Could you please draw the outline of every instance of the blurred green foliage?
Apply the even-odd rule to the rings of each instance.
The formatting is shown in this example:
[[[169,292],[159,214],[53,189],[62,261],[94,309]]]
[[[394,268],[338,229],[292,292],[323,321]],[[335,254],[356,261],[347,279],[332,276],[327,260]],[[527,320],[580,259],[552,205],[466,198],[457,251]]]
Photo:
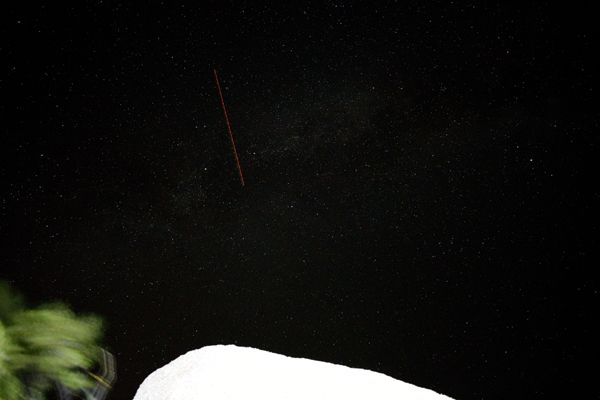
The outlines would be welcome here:
[[[0,321],[5,322],[13,315],[17,312],[23,309],[24,305],[23,297],[18,293],[12,290],[10,286],[5,281],[0,281]]]
[[[97,362],[99,355],[98,343],[102,336],[102,320],[94,315],[76,316],[66,305],[59,303],[46,304],[29,310],[23,306],[23,299],[4,282],[0,282],[0,400],[44,399],[47,392],[52,389],[56,382],[70,389],[76,390],[93,386],[95,380],[86,372]]]

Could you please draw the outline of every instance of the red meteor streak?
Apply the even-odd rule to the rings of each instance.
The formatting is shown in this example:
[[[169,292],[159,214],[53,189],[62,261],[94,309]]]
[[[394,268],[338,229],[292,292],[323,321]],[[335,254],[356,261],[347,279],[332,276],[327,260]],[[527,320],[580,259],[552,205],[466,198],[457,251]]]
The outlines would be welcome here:
[[[240,162],[237,151],[229,120],[228,115],[224,101],[218,76],[216,69],[213,69],[214,75],[215,80],[224,114],[226,124],[228,132],[231,142],[234,156],[239,174],[242,187],[246,185],[245,184]]]

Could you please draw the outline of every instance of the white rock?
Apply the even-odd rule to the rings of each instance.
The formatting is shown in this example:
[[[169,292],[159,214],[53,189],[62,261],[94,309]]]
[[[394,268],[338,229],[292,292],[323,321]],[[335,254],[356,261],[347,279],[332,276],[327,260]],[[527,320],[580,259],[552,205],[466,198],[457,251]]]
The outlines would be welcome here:
[[[409,400],[450,399],[433,391],[412,385],[380,373],[323,362],[300,358],[295,358],[256,349],[231,345],[216,345],[190,351],[149,375],[140,386],[133,400],[314,400]]]

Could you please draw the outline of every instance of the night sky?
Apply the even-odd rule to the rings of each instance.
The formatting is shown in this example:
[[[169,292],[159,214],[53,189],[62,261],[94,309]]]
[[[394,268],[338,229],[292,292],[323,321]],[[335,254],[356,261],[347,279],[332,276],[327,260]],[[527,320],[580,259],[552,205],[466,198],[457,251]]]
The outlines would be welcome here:
[[[197,2],[187,5],[158,1],[139,8],[123,2],[78,2],[75,8],[59,3],[2,7],[0,58],[1,127],[0,278],[8,280],[35,304],[54,299],[65,301],[78,312],[94,312],[106,318],[106,345],[117,357],[119,379],[111,399],[131,399],[142,380],[153,370],[189,350],[212,344],[230,343],[373,370],[462,399],[542,398],[566,392],[592,374],[581,363],[593,357],[591,321],[596,312],[598,281],[590,272],[597,267],[599,179],[593,168],[598,148],[597,75],[595,19],[591,11],[568,4],[565,9],[531,1],[512,9],[497,2],[290,2]],[[218,70],[247,184],[241,188],[213,76],[213,67]]]

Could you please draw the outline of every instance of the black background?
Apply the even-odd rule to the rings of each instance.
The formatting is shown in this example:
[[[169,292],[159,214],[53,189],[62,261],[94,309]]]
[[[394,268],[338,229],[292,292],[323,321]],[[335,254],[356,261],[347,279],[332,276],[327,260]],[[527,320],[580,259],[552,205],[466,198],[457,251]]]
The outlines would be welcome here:
[[[116,2],[53,3],[3,8],[2,25],[1,249],[0,272],[34,303],[55,299],[68,302],[76,311],[98,313],[107,319],[106,346],[117,355],[119,380],[111,398],[130,399],[147,374],[188,350],[211,344],[230,343],[370,369],[462,399],[543,398],[585,388],[586,362],[593,358],[591,322],[599,292],[593,275],[598,179],[594,172],[598,126],[594,18],[592,11],[572,4],[554,7],[544,2],[525,2],[514,9],[497,2],[321,2],[292,4],[243,2],[148,3],[142,7]],[[240,187],[211,69],[219,70],[247,185]]]

